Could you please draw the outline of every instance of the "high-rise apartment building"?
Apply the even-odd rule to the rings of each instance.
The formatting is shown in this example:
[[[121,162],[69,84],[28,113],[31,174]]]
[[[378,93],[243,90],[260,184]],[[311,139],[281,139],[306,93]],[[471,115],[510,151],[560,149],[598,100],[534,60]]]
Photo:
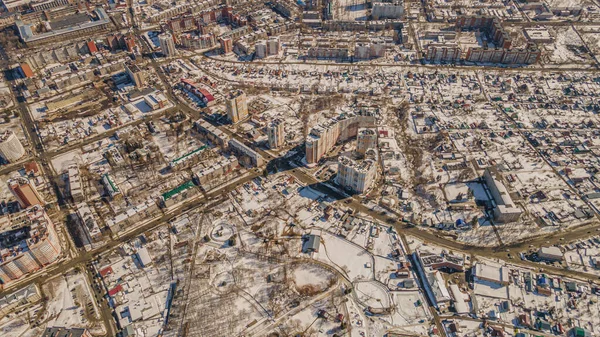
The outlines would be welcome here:
[[[0,283],[5,284],[21,277],[27,274],[40,269],[49,264],[59,259],[62,252],[62,248],[57,234],[54,225],[45,211],[40,205],[35,205],[22,212],[10,216],[9,223],[0,228],[0,241],[2,244],[2,249],[0,252]]]
[[[363,157],[368,149],[373,149],[377,148],[377,133],[375,129],[366,128],[362,128],[358,130],[357,141],[356,152]]]
[[[259,40],[261,41],[257,41],[255,45],[255,58],[265,58],[267,55],[267,43],[263,40]]]
[[[36,205],[46,205],[42,197],[33,185],[28,179],[23,177],[11,179],[8,182],[8,186],[10,191],[15,197],[23,209]]]
[[[25,150],[21,143],[13,131],[8,130],[0,135],[0,155],[4,160],[8,162],[12,162],[16,161],[21,158],[25,154]]]
[[[375,160],[369,159],[359,161],[355,161],[345,156],[340,156],[339,158],[337,175],[336,177],[337,183],[346,189],[356,193],[362,194],[369,190],[375,180],[377,168]]]
[[[267,128],[268,140],[269,148],[274,149],[278,148],[284,144],[284,124],[283,120],[279,119],[275,119],[269,124]]]
[[[247,105],[246,96],[244,92],[240,90],[236,90],[229,93],[226,97],[226,107],[227,115],[229,119],[232,123],[236,123],[241,120],[242,120],[248,116],[248,110]]]
[[[173,37],[170,33],[164,33],[159,36],[159,42],[161,49],[162,53],[167,57],[171,57],[176,56],[177,52],[175,45],[175,43]]]
[[[280,42],[278,37],[270,37],[267,42],[267,55],[277,55],[279,54],[280,46]]]
[[[125,67],[127,73],[129,77],[134,83],[137,88],[142,87],[145,85],[146,77],[146,73],[142,70],[135,64],[126,64]]]
[[[222,51],[225,54],[231,53],[233,50],[233,40],[230,38],[221,38],[219,39]]]
[[[338,141],[344,141],[357,135],[359,128],[374,127],[376,121],[374,116],[369,116],[350,114],[344,114],[329,120],[312,128],[306,139],[305,150],[306,162],[309,164],[317,163]]]

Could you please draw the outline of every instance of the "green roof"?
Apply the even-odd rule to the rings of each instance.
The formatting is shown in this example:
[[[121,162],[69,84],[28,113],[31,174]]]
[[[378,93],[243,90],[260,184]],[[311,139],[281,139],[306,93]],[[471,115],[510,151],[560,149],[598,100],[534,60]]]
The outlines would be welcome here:
[[[112,190],[116,193],[120,192],[119,191],[118,187],[116,186],[110,177],[110,176],[107,172],[104,176],[108,182]]]
[[[172,166],[173,165],[175,165],[180,161],[185,160],[186,158],[194,155],[204,150],[207,146],[204,145],[204,146],[199,147],[199,148],[184,155],[171,161]]]
[[[184,191],[189,189],[195,186],[193,182],[190,180],[178,186],[173,189],[162,194],[162,197],[165,201],[171,198],[177,194]]]

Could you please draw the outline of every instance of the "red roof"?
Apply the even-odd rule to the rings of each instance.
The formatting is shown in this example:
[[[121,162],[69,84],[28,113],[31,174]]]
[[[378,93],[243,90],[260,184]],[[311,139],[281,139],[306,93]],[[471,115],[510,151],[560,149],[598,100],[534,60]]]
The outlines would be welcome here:
[[[213,101],[215,99],[213,95],[207,90],[203,88],[199,88],[200,93],[209,101],[207,102]]]
[[[27,63],[21,63],[21,68],[25,76],[29,78],[34,77],[33,71]]]
[[[89,50],[91,54],[98,52],[98,51],[97,47],[93,41],[88,41],[87,44]]]
[[[123,290],[121,285],[120,284],[113,288],[114,289],[109,290],[108,295],[112,297],[113,296],[119,292]]]
[[[108,266],[110,267],[103,268],[105,269],[100,270],[100,272],[99,272],[101,277],[105,277],[107,275],[111,273],[113,273],[112,267]]]
[[[182,82],[191,86],[196,87],[197,85],[196,83],[188,79],[186,79],[182,78],[181,80]]]
[[[25,163],[24,166],[25,171],[29,174],[30,173],[36,174],[39,172],[39,168],[36,162],[34,161],[30,161],[32,162]]]

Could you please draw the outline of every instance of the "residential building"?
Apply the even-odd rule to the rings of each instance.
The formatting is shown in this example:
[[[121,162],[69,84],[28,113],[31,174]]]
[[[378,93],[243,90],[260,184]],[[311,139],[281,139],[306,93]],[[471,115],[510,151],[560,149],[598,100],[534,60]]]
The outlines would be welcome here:
[[[264,40],[260,40],[255,43],[255,58],[265,58],[267,55],[267,44]]]
[[[46,328],[46,329],[41,337],[92,337],[91,333],[87,329],[83,328],[74,328],[56,327]]]
[[[280,50],[280,41],[278,37],[270,37],[267,41],[267,55],[271,56],[272,55],[278,55]]]
[[[284,121],[280,119],[275,119],[268,125],[267,130],[269,148],[274,149],[281,147],[284,143]]]
[[[31,284],[18,290],[0,297],[0,317],[3,317],[9,313],[19,311],[33,304],[38,302],[42,299],[41,294],[37,285],[35,284]]]
[[[369,128],[362,128],[358,130],[357,141],[356,152],[363,157],[368,149],[377,149],[377,133],[375,129]]]
[[[244,119],[248,116],[248,110],[247,105],[246,96],[244,92],[240,90],[236,90],[229,93],[226,97],[226,107],[227,115],[229,119],[232,123],[236,123]]]
[[[68,186],[67,190],[69,195],[73,198],[74,202],[82,202],[85,198],[81,181],[81,178],[78,166],[74,164],[68,167],[67,173],[68,181]]]
[[[18,200],[20,207],[24,209],[34,205],[40,205],[44,207],[45,203],[42,197],[33,185],[27,178],[23,177],[19,177],[11,179],[7,182],[9,189],[13,195]]]
[[[86,235],[89,242],[94,242],[99,241],[102,237],[101,231],[99,226],[92,212],[87,203],[83,202],[76,205],[76,210],[77,220],[79,223],[80,227],[84,229]]]
[[[58,259],[63,251],[57,234],[54,225],[45,211],[40,205],[35,205],[22,212],[15,215],[11,215],[9,219],[9,224],[0,229],[0,245],[2,248],[0,251],[0,283],[5,284],[20,278],[25,275],[40,269]]]
[[[143,87],[145,86],[146,78],[146,73],[140,69],[138,65],[134,64],[126,64],[125,67],[127,73],[132,82],[134,82],[135,86],[139,88],[139,87]]]
[[[238,158],[239,163],[245,166],[250,167],[259,167],[264,164],[264,160],[262,156],[257,152],[236,139],[229,140],[229,148]]]
[[[485,169],[483,177],[496,205],[494,209],[494,219],[499,222],[513,222],[518,221],[522,213],[522,210],[516,206],[504,184],[502,181],[503,179],[499,171],[494,167]]]
[[[176,56],[177,52],[175,45],[175,43],[173,37],[170,33],[164,33],[159,36],[159,42],[163,56],[170,57]]]
[[[383,1],[376,1],[378,0],[372,2],[372,14],[373,20],[390,19],[401,19],[404,15],[404,5],[403,1],[394,0],[392,1],[387,0]]]
[[[306,161],[309,165],[317,163],[338,141],[345,141],[353,137],[357,136],[359,128],[375,127],[375,116],[349,114],[345,114],[331,119],[325,123],[313,127],[306,139],[305,150]]]
[[[0,135],[0,156],[7,162],[12,162],[16,161],[25,155],[25,150],[20,141],[17,137],[14,132],[8,130]]]
[[[233,50],[233,40],[230,38],[225,38],[221,37],[219,40],[221,47],[222,52],[225,54],[231,53]]]
[[[200,119],[194,123],[195,128],[200,134],[203,138],[203,140],[208,140],[212,144],[217,146],[223,150],[227,148],[229,143],[229,136],[219,129],[218,127],[214,126],[202,119]]]
[[[197,170],[193,170],[194,175],[198,181],[198,184],[205,190],[209,190],[227,181],[230,175],[238,168],[239,164],[237,158],[233,156],[229,157],[223,157],[223,159],[209,166],[201,168]]]
[[[340,185],[346,189],[356,193],[362,194],[368,191],[374,182],[375,180],[377,169],[377,162],[371,159],[356,161],[344,156],[340,156],[338,162],[338,167],[336,181]]]

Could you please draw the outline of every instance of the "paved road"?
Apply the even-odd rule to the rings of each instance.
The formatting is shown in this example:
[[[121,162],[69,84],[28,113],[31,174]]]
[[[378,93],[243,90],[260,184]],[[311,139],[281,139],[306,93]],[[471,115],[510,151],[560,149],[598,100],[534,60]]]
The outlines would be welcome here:
[[[437,233],[426,230],[412,224],[399,223],[393,219],[393,223],[388,215],[376,212],[362,204],[357,200],[339,192],[325,184],[321,183],[313,176],[302,169],[293,165],[285,158],[275,158],[267,152],[256,147],[247,140],[223,127],[219,128],[232,138],[236,138],[254,149],[267,160],[271,162],[277,162],[277,167],[281,170],[286,171],[303,183],[338,200],[345,200],[345,206],[375,219],[383,223],[391,223],[402,235],[410,235],[425,241],[453,250],[490,258],[509,260],[520,252],[533,247],[546,246],[568,242],[587,237],[600,230],[600,223],[591,223],[575,229],[570,229],[566,232],[561,231],[550,234],[535,237],[516,243],[490,248],[456,242],[452,239],[443,236],[443,232]],[[568,276],[588,280],[594,280],[599,278],[594,274],[570,270],[528,261],[512,260],[511,263],[534,269],[542,268],[546,271],[563,276]],[[209,74],[224,81],[228,80],[214,74]],[[242,62],[226,60],[222,62],[243,63]],[[194,112],[200,117],[200,113]],[[398,216],[402,214],[394,214]]]

